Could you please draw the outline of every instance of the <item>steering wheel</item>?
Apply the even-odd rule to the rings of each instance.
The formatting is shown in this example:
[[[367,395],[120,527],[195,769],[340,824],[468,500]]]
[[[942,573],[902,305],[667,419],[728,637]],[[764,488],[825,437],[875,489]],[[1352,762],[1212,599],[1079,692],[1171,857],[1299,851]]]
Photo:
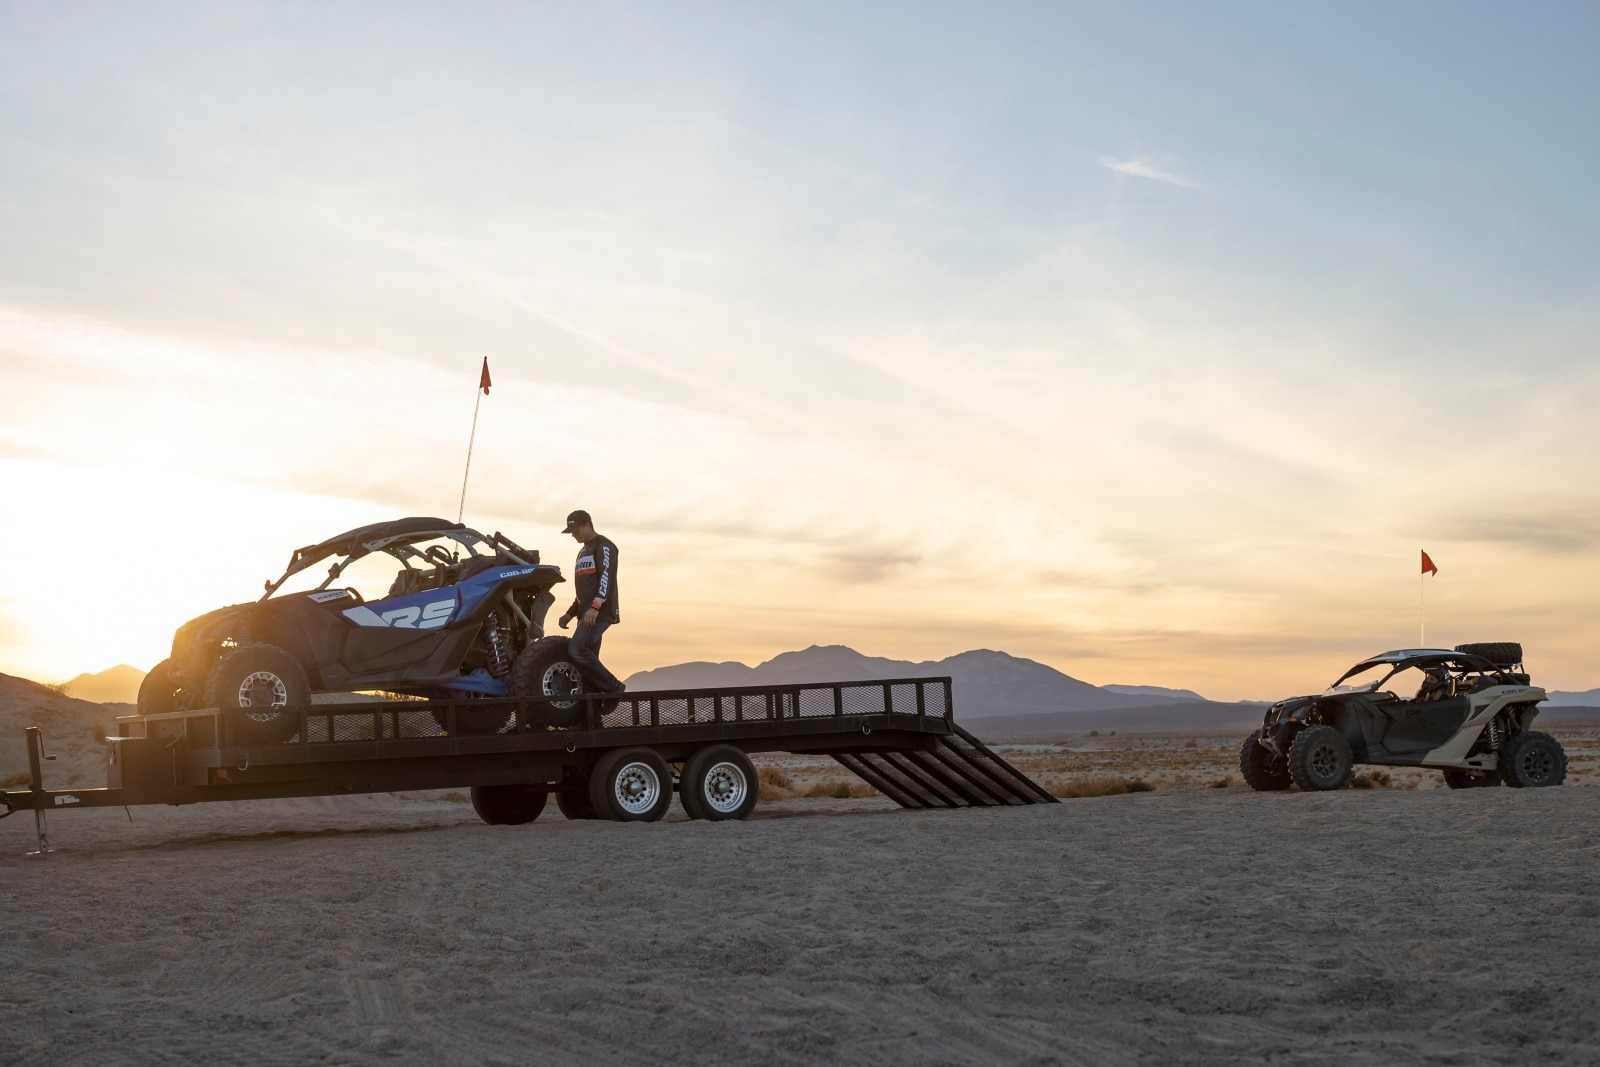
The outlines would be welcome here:
[[[355,600],[358,605],[364,603],[364,599],[358,591],[352,587],[344,587],[344,591],[348,592]]]
[[[439,545],[430,545],[424,554],[428,558],[438,564],[447,567],[452,565],[455,561],[451,559],[448,553]]]

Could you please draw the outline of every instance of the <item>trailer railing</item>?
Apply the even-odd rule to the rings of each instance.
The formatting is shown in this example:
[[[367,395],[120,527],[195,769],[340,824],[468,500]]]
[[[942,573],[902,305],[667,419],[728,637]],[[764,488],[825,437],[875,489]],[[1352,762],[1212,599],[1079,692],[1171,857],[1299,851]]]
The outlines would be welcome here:
[[[734,723],[869,719],[886,716],[904,721],[954,720],[950,678],[943,677],[636,692],[616,696],[589,693],[568,697],[520,697],[432,700],[377,700],[362,703],[324,704],[273,710],[272,715],[297,715],[299,723],[285,744],[309,746],[360,741],[561,732]],[[182,737],[193,748],[253,747],[246,728],[250,709],[203,709],[119,719],[121,736]]]

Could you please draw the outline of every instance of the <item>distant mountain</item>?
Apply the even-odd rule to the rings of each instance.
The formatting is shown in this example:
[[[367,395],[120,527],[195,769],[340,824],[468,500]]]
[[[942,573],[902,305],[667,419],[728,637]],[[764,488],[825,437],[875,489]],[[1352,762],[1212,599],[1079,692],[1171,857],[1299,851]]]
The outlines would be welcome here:
[[[1267,704],[1252,702],[1220,703],[1203,700],[1169,700],[1146,707],[996,716],[983,719],[980,726],[984,740],[1048,740],[1082,735],[1094,730],[1103,733],[1118,731],[1139,732],[1214,733],[1242,738],[1260,726]]]
[[[1577,692],[1563,691],[1550,691],[1548,700],[1544,703],[1546,707],[1559,707],[1563,706],[1600,707],[1600,688]]]
[[[1067,711],[1095,711],[1145,707],[1154,703],[1203,699],[1194,694],[1186,697],[1119,692],[1087,683],[1040,663],[993,650],[974,650],[936,661],[914,662],[867,656],[845,646],[813,646],[802,651],[786,652],[753,668],[739,662],[693,662],[640,672],[626,679],[630,691],[642,691],[748,685],[773,685],[811,682],[876,680],[920,676],[950,676],[958,717],[963,719]],[[1187,692],[1155,688],[1160,695]]]
[[[1156,686],[1134,685],[1105,685],[1100,688],[1108,691],[1142,698],[1151,703],[1162,701],[1204,701],[1204,697],[1192,691],[1184,689],[1173,689]]]
[[[136,703],[139,687],[146,673],[126,664],[121,664],[95,674],[81,674],[65,684],[63,689],[66,694],[76,699],[99,703]]]

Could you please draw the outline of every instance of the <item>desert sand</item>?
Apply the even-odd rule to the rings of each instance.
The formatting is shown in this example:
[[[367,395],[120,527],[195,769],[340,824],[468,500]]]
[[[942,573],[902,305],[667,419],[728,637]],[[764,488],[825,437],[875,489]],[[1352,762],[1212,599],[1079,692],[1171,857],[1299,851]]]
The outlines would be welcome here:
[[[690,823],[677,810],[659,825],[565,822],[553,808],[527,827],[486,827],[458,800],[373,797],[133,809],[63,812],[50,822],[56,855],[32,858],[32,816],[0,821],[0,880],[8,902],[0,948],[0,1064],[842,1063],[1596,1063],[1600,1048],[1600,789],[1352,790],[1322,794],[1256,794],[1236,787],[1104,796],[1029,808],[907,813],[880,799],[791,799],[765,805],[749,823]]]

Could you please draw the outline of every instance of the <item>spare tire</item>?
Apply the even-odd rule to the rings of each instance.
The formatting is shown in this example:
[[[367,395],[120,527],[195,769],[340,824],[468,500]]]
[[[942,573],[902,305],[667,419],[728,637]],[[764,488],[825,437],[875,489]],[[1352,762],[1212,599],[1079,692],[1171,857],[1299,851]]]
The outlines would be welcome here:
[[[1454,651],[1487,659],[1497,667],[1510,667],[1523,662],[1523,650],[1521,644],[1516,642],[1485,642],[1462,644],[1455,647]]]

